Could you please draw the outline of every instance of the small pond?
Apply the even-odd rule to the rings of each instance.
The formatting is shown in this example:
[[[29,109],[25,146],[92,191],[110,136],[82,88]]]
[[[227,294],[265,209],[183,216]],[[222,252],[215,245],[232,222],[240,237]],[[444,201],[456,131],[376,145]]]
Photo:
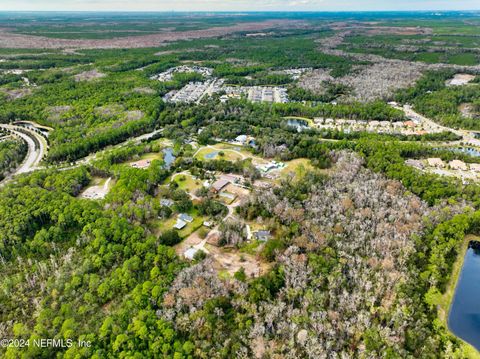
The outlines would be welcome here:
[[[176,158],[173,154],[173,149],[171,148],[166,148],[162,151],[164,155],[163,161],[164,159],[164,168],[169,169],[171,168],[171,166],[175,160]]]
[[[213,159],[218,155],[218,151],[214,151],[212,152],[211,152],[207,154],[204,155],[204,158],[207,159]]]
[[[448,325],[450,329],[454,334],[472,345],[478,350],[480,350],[480,242],[475,241],[471,241],[465,256],[463,266],[457,283],[453,300],[450,310],[448,321]]]

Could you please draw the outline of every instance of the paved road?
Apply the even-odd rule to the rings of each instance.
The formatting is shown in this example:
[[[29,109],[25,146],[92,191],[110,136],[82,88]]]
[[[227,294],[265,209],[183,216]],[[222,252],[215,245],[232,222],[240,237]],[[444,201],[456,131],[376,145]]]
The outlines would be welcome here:
[[[27,143],[28,147],[28,151],[26,156],[23,162],[15,171],[11,176],[7,177],[8,179],[18,174],[30,172],[35,170],[39,168],[39,164],[47,151],[47,144],[45,139],[39,134],[33,131],[23,127],[13,125],[5,124],[0,124],[0,127],[11,131],[12,133],[21,138]],[[40,148],[36,148],[34,139],[37,139]]]
[[[87,156],[76,161],[74,165],[65,166],[60,168],[61,170],[65,170],[77,167],[81,165],[87,164],[94,160],[97,156],[110,150],[116,148],[123,146],[128,143],[132,143],[139,144],[141,141],[150,139],[152,137],[162,132],[163,132],[163,128],[146,134],[141,135],[137,137],[128,139],[123,142],[104,148],[97,152],[91,154]]]
[[[466,130],[459,130],[443,126],[424,116],[414,111],[409,105],[406,105],[402,107],[396,106],[391,106],[397,109],[402,110],[408,118],[413,120],[420,121],[425,124],[430,128],[435,129],[439,129],[442,131],[447,131],[452,132],[461,137],[463,142],[469,145],[476,146],[480,146],[480,140],[475,137],[474,132]]]

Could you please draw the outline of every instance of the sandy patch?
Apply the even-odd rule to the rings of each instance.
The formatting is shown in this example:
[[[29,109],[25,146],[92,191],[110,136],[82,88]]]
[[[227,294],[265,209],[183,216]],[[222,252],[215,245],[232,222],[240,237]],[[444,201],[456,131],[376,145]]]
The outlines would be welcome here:
[[[104,184],[100,184],[88,187],[79,196],[80,198],[96,200],[103,199],[108,194],[110,187],[111,178],[108,178],[105,182]]]
[[[470,74],[456,74],[452,79],[448,80],[447,79],[446,85],[449,86],[459,86],[467,84],[471,81],[475,79],[475,76]]]
[[[475,118],[479,116],[480,115],[478,111],[475,106],[471,103],[464,103],[459,106],[459,110],[464,117],[469,118]]]
[[[268,272],[270,268],[269,264],[263,262],[256,257],[246,253],[241,253],[232,248],[221,248],[208,245],[207,246],[210,255],[213,259],[213,267],[218,271],[225,271],[232,275],[243,267],[248,278],[249,277],[257,277]]]
[[[102,73],[95,69],[92,70],[83,72],[78,74],[74,76],[76,82],[77,81],[90,81],[101,78],[106,76],[106,74]]]

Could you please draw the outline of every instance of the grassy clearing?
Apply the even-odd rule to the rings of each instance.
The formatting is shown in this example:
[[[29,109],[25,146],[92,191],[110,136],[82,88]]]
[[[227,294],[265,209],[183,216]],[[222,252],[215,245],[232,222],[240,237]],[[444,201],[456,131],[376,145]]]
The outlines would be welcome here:
[[[239,249],[240,253],[246,253],[252,255],[256,255],[258,252],[259,248],[262,243],[262,242],[255,240],[253,240],[249,242],[242,245]]]
[[[202,227],[204,221],[208,220],[208,217],[199,216],[197,211],[194,209],[187,213],[194,218],[192,222],[187,224],[183,229],[178,231],[179,236],[184,239]],[[169,219],[165,220],[156,220],[151,223],[151,226],[154,232],[157,236],[166,231],[171,230],[177,221],[178,213],[174,213]]]
[[[200,160],[215,160],[222,159],[230,161],[242,160],[244,158],[240,152],[234,149],[226,148],[221,148],[221,146],[210,148],[208,147],[200,149],[194,157]]]
[[[290,173],[294,173],[296,178],[300,178],[304,176],[308,171],[310,171],[314,170],[314,168],[311,163],[310,159],[301,158],[300,159],[296,159],[291,161],[286,162],[286,167],[282,169],[280,173],[281,177],[285,177],[286,176]]]
[[[171,180],[178,184],[178,188],[185,191],[190,193],[194,193],[196,190],[201,188],[202,186],[202,181],[193,178],[192,175],[180,173],[181,174],[176,174]]]
[[[463,53],[461,54],[457,54],[448,56],[448,63],[451,64],[470,66],[471,66],[475,65],[479,63],[479,60],[475,54],[469,53]]]

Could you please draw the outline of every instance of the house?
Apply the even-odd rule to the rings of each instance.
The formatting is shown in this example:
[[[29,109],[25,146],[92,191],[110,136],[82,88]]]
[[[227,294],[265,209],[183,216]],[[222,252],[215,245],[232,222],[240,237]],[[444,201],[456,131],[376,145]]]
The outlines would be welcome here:
[[[213,224],[212,222],[208,221],[204,221],[203,223],[203,227],[204,226],[208,228],[211,228]]]
[[[136,162],[131,163],[130,166],[134,168],[143,169],[147,168],[150,166],[151,162],[151,160],[146,159],[144,160],[140,160]]]
[[[246,135],[240,135],[235,138],[235,142],[243,145],[244,144],[247,142],[247,138],[248,139]]]
[[[160,203],[161,206],[170,207],[174,204],[174,201],[170,199],[162,199],[161,198]]]
[[[268,241],[272,236],[270,231],[266,230],[261,230],[253,233],[254,238],[259,241],[264,242]]]
[[[180,230],[184,228],[187,224],[186,222],[180,219],[177,219],[177,221],[175,225],[174,226],[175,229]]]
[[[225,180],[233,183],[237,183],[244,180],[243,176],[230,174],[222,174],[219,178],[219,180]]]
[[[272,162],[265,164],[267,165],[260,166],[257,168],[261,171],[265,173],[269,172],[270,171],[280,169],[284,167],[285,166],[282,162],[272,161]]]
[[[193,218],[187,214],[183,213],[182,213],[178,215],[178,220],[185,222],[190,223],[193,221]]]
[[[192,247],[191,247],[184,252],[184,256],[186,259],[193,260],[195,256],[201,249],[196,248]]]
[[[226,179],[221,179],[219,180],[218,180],[212,184],[211,189],[214,193],[217,193],[221,191],[224,187],[228,185],[231,181]]]
[[[449,162],[449,164],[450,168],[454,170],[461,170],[465,171],[469,169],[468,168],[466,164],[462,161],[458,160],[453,160]]]
[[[437,167],[441,168],[445,167],[445,165],[443,161],[439,158],[429,158],[428,157],[427,162],[430,167]]]

